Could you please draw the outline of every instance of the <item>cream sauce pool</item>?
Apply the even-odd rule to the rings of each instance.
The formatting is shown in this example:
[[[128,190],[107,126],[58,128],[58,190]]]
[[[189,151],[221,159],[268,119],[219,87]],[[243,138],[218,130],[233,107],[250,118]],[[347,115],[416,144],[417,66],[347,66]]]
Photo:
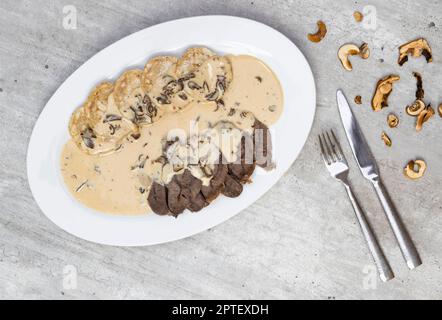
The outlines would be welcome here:
[[[269,127],[276,122],[283,112],[283,93],[279,82],[272,70],[261,61],[255,57],[244,55],[234,56],[227,56],[232,68],[233,78],[223,97],[224,107],[219,107],[215,102],[205,101],[193,101],[180,111],[166,114],[158,121],[148,125],[141,126],[139,140],[127,139],[117,151],[103,156],[97,155],[89,155],[80,150],[71,138],[65,145],[61,155],[61,172],[67,188],[75,198],[86,206],[106,213],[128,215],[144,214],[151,211],[147,202],[148,191],[153,180],[167,183],[174,174],[172,170],[164,173],[163,164],[153,161],[162,155],[165,138],[174,129],[189,136],[195,132],[201,132],[217,123],[226,121],[241,130],[250,131],[254,122],[255,117]],[[109,98],[109,104],[114,103],[111,94]]]

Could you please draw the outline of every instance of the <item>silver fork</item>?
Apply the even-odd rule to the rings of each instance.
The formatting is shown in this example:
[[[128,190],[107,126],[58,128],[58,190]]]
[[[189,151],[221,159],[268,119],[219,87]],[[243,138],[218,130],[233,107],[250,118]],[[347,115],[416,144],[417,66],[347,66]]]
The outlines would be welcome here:
[[[363,210],[360,206],[356,197],[352,190],[348,180],[348,176],[349,168],[346,160],[339,143],[332,129],[330,135],[328,131],[319,136],[319,140],[322,156],[326,166],[332,177],[333,177],[339,181],[344,185],[351,202],[365,239],[379,273],[380,279],[385,282],[394,278],[393,272],[380,246]]]

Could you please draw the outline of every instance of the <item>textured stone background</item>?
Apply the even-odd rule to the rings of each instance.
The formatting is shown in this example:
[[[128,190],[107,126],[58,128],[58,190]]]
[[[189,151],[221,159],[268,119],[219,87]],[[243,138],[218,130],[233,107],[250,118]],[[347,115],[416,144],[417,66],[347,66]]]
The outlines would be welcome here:
[[[81,0],[59,1],[27,1],[1,0],[0,5],[0,141],[2,149],[0,156],[0,298],[312,298],[316,299],[373,298],[442,298],[441,246],[442,208],[441,190],[442,176],[442,119],[437,116],[418,134],[413,129],[413,120],[404,114],[404,106],[414,99],[415,83],[411,71],[422,72],[428,102],[436,105],[441,102],[442,64],[442,4],[438,1],[268,1],[263,0],[243,1],[91,1]],[[317,84],[317,112],[311,135],[298,159],[277,185],[252,206],[232,219],[212,229],[184,240],[152,247],[136,248],[107,247],[80,240],[59,229],[45,217],[34,202],[27,183],[25,160],[27,146],[34,123],[46,102],[61,83],[88,58],[120,38],[146,27],[176,18],[209,14],[225,14],[252,18],[270,25],[287,35],[304,53],[311,64]],[[386,184],[416,243],[425,264],[412,272],[407,269],[385,218],[368,182],[355,169],[351,173],[351,179],[375,227],[396,274],[396,279],[386,284],[373,282],[372,264],[349,203],[341,186],[330,178],[319,157],[316,136],[321,129],[333,127],[343,139],[334,97],[337,87],[343,88],[349,97],[362,94],[363,104],[354,109],[378,162]],[[427,38],[434,50],[434,62],[427,65],[423,59],[414,59],[401,68],[396,65],[398,45],[419,36]],[[376,80],[392,71],[402,77],[391,96],[389,109],[379,113],[370,112],[369,102]],[[336,52],[341,43],[352,42],[369,42],[373,52],[369,60],[353,59],[355,69],[352,73],[344,72],[336,57]],[[418,181],[404,179],[401,171],[407,160],[420,156],[428,162],[428,169],[424,178]],[[375,6],[377,13],[377,28],[372,30],[354,22],[352,14],[355,9],[361,10],[367,4]],[[78,10],[78,30],[65,30],[62,26],[62,6],[73,4]],[[306,38],[307,33],[315,30],[318,18],[324,20],[329,28],[328,36],[319,44],[310,43]],[[68,265],[74,266],[78,273],[77,289],[63,289],[63,270]],[[395,130],[386,127],[386,114],[391,110],[400,115],[401,125]],[[379,135],[384,128],[393,139],[393,148],[385,148]],[[348,144],[344,143],[345,150],[349,156]]]

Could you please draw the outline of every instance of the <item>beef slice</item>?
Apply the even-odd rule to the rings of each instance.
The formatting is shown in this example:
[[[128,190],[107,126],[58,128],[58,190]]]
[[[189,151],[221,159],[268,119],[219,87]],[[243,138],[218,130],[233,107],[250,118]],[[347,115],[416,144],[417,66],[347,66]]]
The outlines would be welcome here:
[[[255,160],[257,165],[267,170],[271,170],[274,166],[272,159],[272,146],[270,132],[267,126],[263,124],[263,123],[256,119],[254,125],[254,146],[255,146],[254,150]]]
[[[154,182],[151,187],[150,190],[148,197],[148,203],[153,212],[154,212],[159,215],[166,215],[170,214],[170,212],[167,203],[167,194],[166,187],[156,182]]]

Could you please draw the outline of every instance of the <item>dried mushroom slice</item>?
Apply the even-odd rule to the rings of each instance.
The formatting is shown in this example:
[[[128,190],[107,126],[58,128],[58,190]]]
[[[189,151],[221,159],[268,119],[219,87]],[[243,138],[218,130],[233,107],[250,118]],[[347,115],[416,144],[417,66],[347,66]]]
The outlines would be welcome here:
[[[354,55],[359,55],[360,53],[360,48],[354,44],[345,44],[339,48],[338,53],[338,57],[342,65],[347,71],[351,71],[352,69],[352,65],[348,58],[349,56]]]
[[[408,115],[414,116],[418,116],[426,107],[426,106],[423,100],[424,96],[423,83],[421,74],[417,72],[413,72],[413,75],[416,79],[416,88],[417,86],[415,97],[416,95],[416,100],[414,101],[412,105],[406,107],[406,111]]]
[[[422,77],[420,73],[416,72],[413,72],[413,75],[416,79],[416,87],[417,85],[416,94],[416,99],[424,100],[424,94]]]
[[[442,102],[440,105],[439,103],[438,110],[439,116],[442,117]]]
[[[116,82],[115,85],[114,95],[115,101],[122,115],[137,125],[149,124],[152,123],[160,118],[162,114],[162,110],[159,109],[157,105],[144,90],[141,83],[142,71],[140,70],[131,70],[124,72]]]
[[[399,76],[395,75],[389,75],[379,80],[377,84],[375,93],[372,99],[372,109],[375,111],[379,111],[383,108],[388,106],[388,98],[393,88],[393,84],[394,82],[399,80],[400,78]]]
[[[422,177],[427,167],[425,161],[421,160],[410,160],[407,164],[403,171],[405,176],[409,178],[414,180]]]
[[[361,12],[357,11],[356,10],[353,14],[353,16],[356,22],[362,22],[363,18],[363,14]]]
[[[355,55],[359,55],[362,59],[368,59],[370,55],[370,50],[367,43],[364,42],[360,47],[359,45],[359,47],[354,44],[349,43],[344,45],[339,48],[338,53],[338,57],[341,62],[343,66],[347,71],[351,71],[353,69],[352,66],[351,62],[349,60],[349,56]]]
[[[390,113],[387,118],[387,122],[390,128],[394,128],[398,126],[399,122],[399,118],[395,115],[396,114]]]
[[[434,109],[430,106],[432,105],[428,105],[418,116],[416,124],[416,131],[421,131],[423,124],[429,120],[435,113]]]
[[[432,56],[431,49],[427,41],[422,38],[414,40],[400,46],[399,49],[399,53],[398,64],[401,66],[408,61],[408,54],[410,54],[414,57],[419,57],[423,55],[426,59],[427,63],[432,62]]]
[[[200,65],[198,69],[193,72],[194,76],[192,79],[185,83],[185,92],[194,99],[212,101],[220,101],[231,82],[233,77],[231,64],[226,57],[218,56],[212,56],[207,59]]]
[[[359,50],[360,50],[360,54],[361,58],[366,59],[368,59],[370,55],[370,47],[369,49],[368,44],[364,42],[360,47]]]
[[[386,146],[390,147],[392,146],[392,142],[389,136],[384,132],[382,132],[381,137],[381,138],[385,144]]]
[[[426,108],[425,103],[421,100],[417,99],[419,100],[415,100],[412,105],[406,107],[406,113],[409,115],[413,116],[417,116]]]
[[[130,134],[136,132],[137,128],[129,121],[123,118],[115,104],[112,93],[114,86],[110,83],[102,83],[95,88],[90,95],[84,105],[76,110],[71,117],[69,125],[69,131],[73,140],[80,149],[88,154],[94,155],[98,154],[102,155],[110,153],[118,149],[121,144],[123,139]]]
[[[313,33],[309,33],[308,36],[307,36],[310,41],[316,43],[320,42],[325,36],[327,32],[327,28],[324,22],[322,21],[317,21],[317,25],[318,29],[316,33],[312,34]]]

